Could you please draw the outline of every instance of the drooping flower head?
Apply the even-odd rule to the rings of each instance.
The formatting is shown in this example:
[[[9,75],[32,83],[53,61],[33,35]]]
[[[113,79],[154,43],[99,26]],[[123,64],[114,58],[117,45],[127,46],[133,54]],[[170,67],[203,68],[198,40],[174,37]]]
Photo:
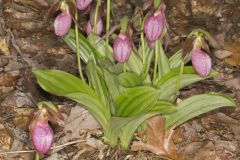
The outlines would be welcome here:
[[[78,9],[80,10],[84,10],[90,5],[93,0],[77,0],[76,3]]]
[[[72,20],[71,15],[69,11],[69,8],[67,4],[63,2],[61,6],[61,8],[62,12],[55,18],[54,25],[55,34],[59,36],[63,36],[68,33],[71,27]]]
[[[193,67],[198,74],[203,77],[204,77],[208,76],[211,70],[212,63],[211,60],[210,56],[205,52],[199,49],[194,49],[192,52],[192,63]]]
[[[103,30],[103,23],[101,18],[97,23],[96,33],[97,32],[96,34],[100,36]],[[86,27],[86,31],[87,35],[91,34],[93,32],[93,28],[91,24],[90,20],[89,20]]]
[[[39,154],[43,154],[47,153],[50,149],[53,143],[54,138],[54,134],[53,131],[48,122],[50,121],[54,121],[63,120],[63,118],[57,107],[55,107],[51,102],[47,102],[43,101],[45,102],[40,102],[38,105],[39,110],[35,112],[34,112],[32,121],[31,122],[29,126],[29,129],[30,137],[32,141],[32,143],[35,149]]]
[[[68,33],[71,27],[72,20],[71,19],[71,15],[65,12],[63,12],[57,16],[54,22],[55,35],[56,34],[58,36],[63,36]]]
[[[144,32],[147,38],[150,42],[154,42],[158,39],[160,38],[162,31],[163,33],[164,25],[164,16],[162,12],[160,11],[162,10],[157,10],[157,11],[147,17],[144,24]]]
[[[36,112],[30,125],[30,135],[32,142],[33,145],[35,149],[38,153],[43,154],[47,153],[50,149],[53,143],[53,140],[54,136],[52,128],[49,126],[48,121],[47,113],[46,109],[44,109]]]
[[[132,45],[130,39],[124,34],[122,33],[121,32],[115,40],[113,45],[113,49],[115,60],[119,62],[119,63],[123,63],[127,61],[128,60],[131,53],[132,47]]]

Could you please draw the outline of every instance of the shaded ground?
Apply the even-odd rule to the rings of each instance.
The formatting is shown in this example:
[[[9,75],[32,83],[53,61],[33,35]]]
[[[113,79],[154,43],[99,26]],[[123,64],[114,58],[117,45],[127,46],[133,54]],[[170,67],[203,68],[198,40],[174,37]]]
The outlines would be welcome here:
[[[5,151],[28,150],[33,149],[28,139],[27,128],[29,121],[29,117],[35,108],[38,101],[45,100],[51,100],[60,107],[66,118],[66,124],[63,126],[52,124],[56,133],[55,138],[56,145],[65,144],[71,140],[76,139],[82,140],[83,142],[70,145],[63,148],[53,150],[45,159],[53,160],[58,159],[90,159],[94,160],[98,158],[122,160],[122,159],[137,160],[156,160],[161,158],[150,153],[139,153],[122,151],[116,148],[111,149],[96,138],[101,136],[101,131],[97,130],[89,131],[80,131],[80,129],[96,129],[98,126],[94,120],[88,116],[87,112],[75,103],[68,101],[64,99],[52,96],[44,92],[37,86],[31,71],[36,68],[54,68],[63,70],[72,73],[77,73],[75,63],[76,59],[74,53],[58,38],[53,34],[52,23],[46,19],[44,10],[40,8],[30,1],[26,0],[13,0],[15,1],[0,0],[0,124],[0,150]],[[201,2],[196,0],[169,0],[167,3],[167,17],[170,28],[171,43],[168,48],[168,54],[171,54],[182,47],[182,43],[191,30],[198,27],[203,28],[212,33],[224,48],[224,50],[214,50],[212,56],[214,64],[214,68],[221,73],[214,79],[205,81],[184,89],[181,95],[183,97],[195,94],[206,92],[216,91],[228,94],[234,97],[238,105],[237,109],[222,109],[211,112],[194,119],[176,129],[174,140],[178,147],[178,152],[184,152],[188,157],[188,159],[201,160],[212,160],[216,159],[223,160],[231,160],[240,159],[240,111],[239,107],[240,103],[240,74],[239,70],[240,62],[240,2],[237,0],[202,0]],[[119,9],[119,17],[123,12],[131,15],[135,6],[136,2],[132,0],[131,3],[123,0],[119,1],[115,1],[114,7]],[[14,154],[2,155],[2,159],[33,159],[33,154],[29,153],[25,154]],[[230,52],[231,56],[227,57],[226,49]]]

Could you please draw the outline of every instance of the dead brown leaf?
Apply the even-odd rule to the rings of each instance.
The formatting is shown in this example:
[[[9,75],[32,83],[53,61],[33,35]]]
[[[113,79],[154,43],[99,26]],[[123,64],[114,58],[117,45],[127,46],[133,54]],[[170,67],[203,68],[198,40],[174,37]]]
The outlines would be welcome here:
[[[10,55],[10,52],[6,39],[0,37],[0,54],[2,51],[3,55],[9,56],[7,55]]]
[[[145,143],[138,141],[133,142],[131,149],[133,151],[146,150],[154,153],[161,156],[172,159],[176,159],[181,160],[185,159],[183,155],[179,155],[178,153],[177,155],[175,143],[174,145],[173,140],[174,129],[172,128],[166,131],[165,128],[165,119],[159,115],[157,116],[155,116],[147,120],[146,122],[148,126],[147,131],[147,142]]]
[[[235,43],[230,43],[225,45],[224,48],[224,49],[233,53],[230,57],[225,60],[225,62],[231,65],[236,66],[240,66],[240,42],[233,42]]]
[[[8,151],[11,147],[13,140],[9,133],[8,132],[2,124],[0,124],[0,150],[3,150]]]
[[[72,108],[71,107],[71,112],[69,116],[69,117],[66,118],[64,128],[64,132],[70,137],[66,137],[64,138],[71,139],[75,139],[80,138],[80,132],[81,130],[85,130],[87,129],[91,130],[99,128],[99,124],[98,123],[89,113],[89,112],[82,107],[80,106],[76,106]]]

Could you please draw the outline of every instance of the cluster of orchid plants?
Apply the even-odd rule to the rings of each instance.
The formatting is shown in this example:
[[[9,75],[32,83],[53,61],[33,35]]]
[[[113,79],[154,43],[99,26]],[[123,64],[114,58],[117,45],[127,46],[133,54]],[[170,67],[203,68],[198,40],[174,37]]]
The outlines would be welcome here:
[[[99,37],[103,31],[103,21],[102,16],[95,14],[95,23],[88,22],[86,31],[87,37],[78,31],[77,16],[77,11],[74,16],[71,16],[68,4],[64,1],[59,1],[61,13],[55,19],[54,26],[56,35],[61,36],[68,46],[72,49],[77,52],[78,66],[81,78],[59,70],[37,70],[33,71],[37,79],[38,84],[46,91],[54,95],[66,97],[81,104],[86,107],[99,123],[103,130],[105,142],[113,147],[120,144],[122,148],[128,148],[136,130],[145,120],[155,115],[160,115],[166,119],[165,129],[167,129],[178,126],[190,119],[199,115],[220,107],[227,106],[235,106],[234,101],[229,97],[225,95],[217,93],[210,93],[195,95],[183,100],[178,99],[180,89],[193,83],[215,76],[218,73],[212,69],[211,61],[205,40],[211,38],[207,32],[200,29],[194,30],[187,38],[188,49],[180,50],[168,58],[164,51],[164,41],[168,28],[164,12],[165,5],[158,0],[147,2],[146,16],[142,20],[142,30],[138,47],[135,46],[131,39],[131,33],[129,30],[130,23],[128,17],[123,17],[120,23],[121,28],[118,36],[112,36],[114,40],[111,47],[109,38],[110,34],[109,28],[110,24],[110,0],[107,0],[106,15],[106,25],[105,36]],[[34,146],[38,153],[43,154],[49,150],[53,142],[53,132],[48,123],[49,116],[59,118],[59,113],[50,102],[45,102],[40,104],[39,110],[36,114],[33,122],[31,126],[31,136]],[[92,0],[76,0],[76,6],[80,11],[89,9]],[[96,1],[95,9],[101,7],[101,1]],[[75,23],[75,30],[71,29],[72,19]],[[193,67],[186,65],[191,60]],[[82,69],[81,62],[84,62],[84,69]]]

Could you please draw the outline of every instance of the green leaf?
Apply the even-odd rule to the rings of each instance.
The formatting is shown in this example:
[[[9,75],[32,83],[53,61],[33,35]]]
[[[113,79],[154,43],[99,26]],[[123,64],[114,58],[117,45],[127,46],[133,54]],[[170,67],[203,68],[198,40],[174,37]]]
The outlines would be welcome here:
[[[122,129],[121,131],[120,138],[121,147],[125,149],[127,149],[128,148],[131,141],[135,132],[140,124],[141,124],[147,119],[155,115],[160,114],[157,112],[149,112],[151,113],[146,113],[141,115],[132,117],[132,119],[129,119],[129,120],[126,124]]]
[[[118,96],[120,92],[119,89],[119,84],[117,78],[117,76],[113,74],[112,74],[106,70],[104,70],[104,78],[106,83],[111,96],[112,96],[113,99]]]
[[[136,87],[128,89],[124,92],[121,93],[115,100],[116,111],[116,115],[120,117],[132,116],[148,112],[153,106],[157,101],[159,96],[159,91],[156,89],[152,87],[148,86],[139,86],[141,87]]]
[[[104,104],[101,100],[97,99],[86,94],[84,94],[80,92],[75,92],[77,93],[70,93],[62,95],[62,96],[66,97],[83,105],[88,109],[90,113],[94,116],[101,126],[103,128],[104,132],[108,132],[110,124],[110,121],[111,115],[109,110]]]
[[[155,104],[151,110],[151,112],[157,112],[163,114],[173,113],[173,112],[177,111],[176,106],[173,104],[167,101],[159,100],[158,100],[156,104]]]
[[[158,52],[159,51],[157,54],[159,55],[158,64],[158,79],[159,79],[165,75],[170,71],[170,68],[168,58],[165,53],[163,49],[162,44],[161,45],[160,40],[158,40],[156,44],[158,48]]]
[[[111,120],[110,128],[107,134],[106,133],[104,138],[107,139],[108,143],[113,147],[117,145],[119,136],[123,127],[128,123],[134,118],[132,117],[112,117]]]
[[[95,64],[90,60],[88,64],[86,70],[87,68],[88,79],[92,87],[98,95],[104,102],[105,106],[107,104],[109,95],[104,82],[103,81],[99,76],[97,73],[97,69]]]
[[[180,68],[176,68],[171,71],[163,77],[157,82],[156,86],[159,90],[161,94],[160,97],[160,99],[169,99],[176,91],[176,81],[177,81],[179,76]],[[180,89],[186,86],[199,81],[216,75],[216,71],[212,71],[208,77],[202,77],[196,74],[193,68],[191,67],[184,67],[183,74],[181,78],[179,89]]]
[[[108,50],[106,53],[106,43],[103,38],[96,36],[98,35],[92,34],[90,34],[87,38],[87,39],[96,50],[101,54],[101,56],[108,58],[108,60],[111,60],[109,61],[114,62],[113,53],[112,47],[109,44],[108,46]]]
[[[179,67],[180,67],[181,61],[182,55],[183,57],[183,53],[182,49],[178,51],[173,55],[169,58],[169,64],[171,69],[173,69]]]
[[[138,86],[142,84],[142,80],[140,76],[137,74],[133,72],[123,72],[125,73],[120,73],[122,74],[118,75],[118,79],[120,83],[122,86],[127,88],[134,87]]]
[[[90,87],[84,82],[80,79],[68,73],[62,71],[56,70],[35,70],[34,73],[36,75],[39,85],[46,91],[52,94],[59,96],[63,96],[69,98],[82,104],[89,110],[98,121],[105,131],[107,131],[109,126],[110,115],[110,111],[108,107],[104,105],[104,104],[92,88]]]
[[[143,66],[143,65],[140,59],[136,54],[132,52],[130,56],[128,62],[127,60],[127,65],[128,71],[131,71],[136,73],[139,74],[142,72]]]
[[[153,55],[153,50],[149,50],[149,51],[146,56],[146,61],[144,65],[143,66],[142,73],[141,71],[140,77],[141,75],[141,79],[145,80],[146,83],[150,83],[151,82],[149,74],[150,69],[152,60],[154,53]]]
[[[130,143],[134,133],[137,129],[139,125],[143,123],[144,121],[145,120],[155,115],[160,114],[164,114],[171,113],[175,111],[176,111],[176,107],[172,103],[165,101],[158,101],[155,105],[149,112],[141,114],[136,116],[126,117],[113,117],[111,121],[111,125],[110,130],[111,135],[110,138],[113,143],[114,141],[114,144],[117,144],[118,137],[119,135],[121,146],[122,148],[127,149]]]
[[[80,32],[79,34],[80,52],[81,58],[85,63],[89,63],[88,62],[91,56],[93,56],[95,57],[95,61],[100,58],[103,57],[101,53],[89,42],[86,37],[84,37]],[[66,44],[74,51],[76,52],[76,47],[75,30],[73,29],[71,29],[68,33],[63,39]]]
[[[214,93],[210,93],[208,94],[204,94],[193,96],[184,100],[178,104],[177,108],[177,112],[174,112],[163,116],[166,118],[166,128],[167,128],[174,126],[172,125],[177,126],[185,122],[190,119],[215,109],[226,106],[231,106],[231,107],[235,106],[235,102],[229,97],[222,94]]]
[[[76,92],[80,92],[88,94],[94,97],[97,97],[96,93],[93,91],[91,87],[90,87],[80,79],[75,76],[65,72],[58,70],[35,70],[33,72],[37,78],[37,80],[40,86],[46,91],[55,95],[60,96],[61,96],[68,93]]]

